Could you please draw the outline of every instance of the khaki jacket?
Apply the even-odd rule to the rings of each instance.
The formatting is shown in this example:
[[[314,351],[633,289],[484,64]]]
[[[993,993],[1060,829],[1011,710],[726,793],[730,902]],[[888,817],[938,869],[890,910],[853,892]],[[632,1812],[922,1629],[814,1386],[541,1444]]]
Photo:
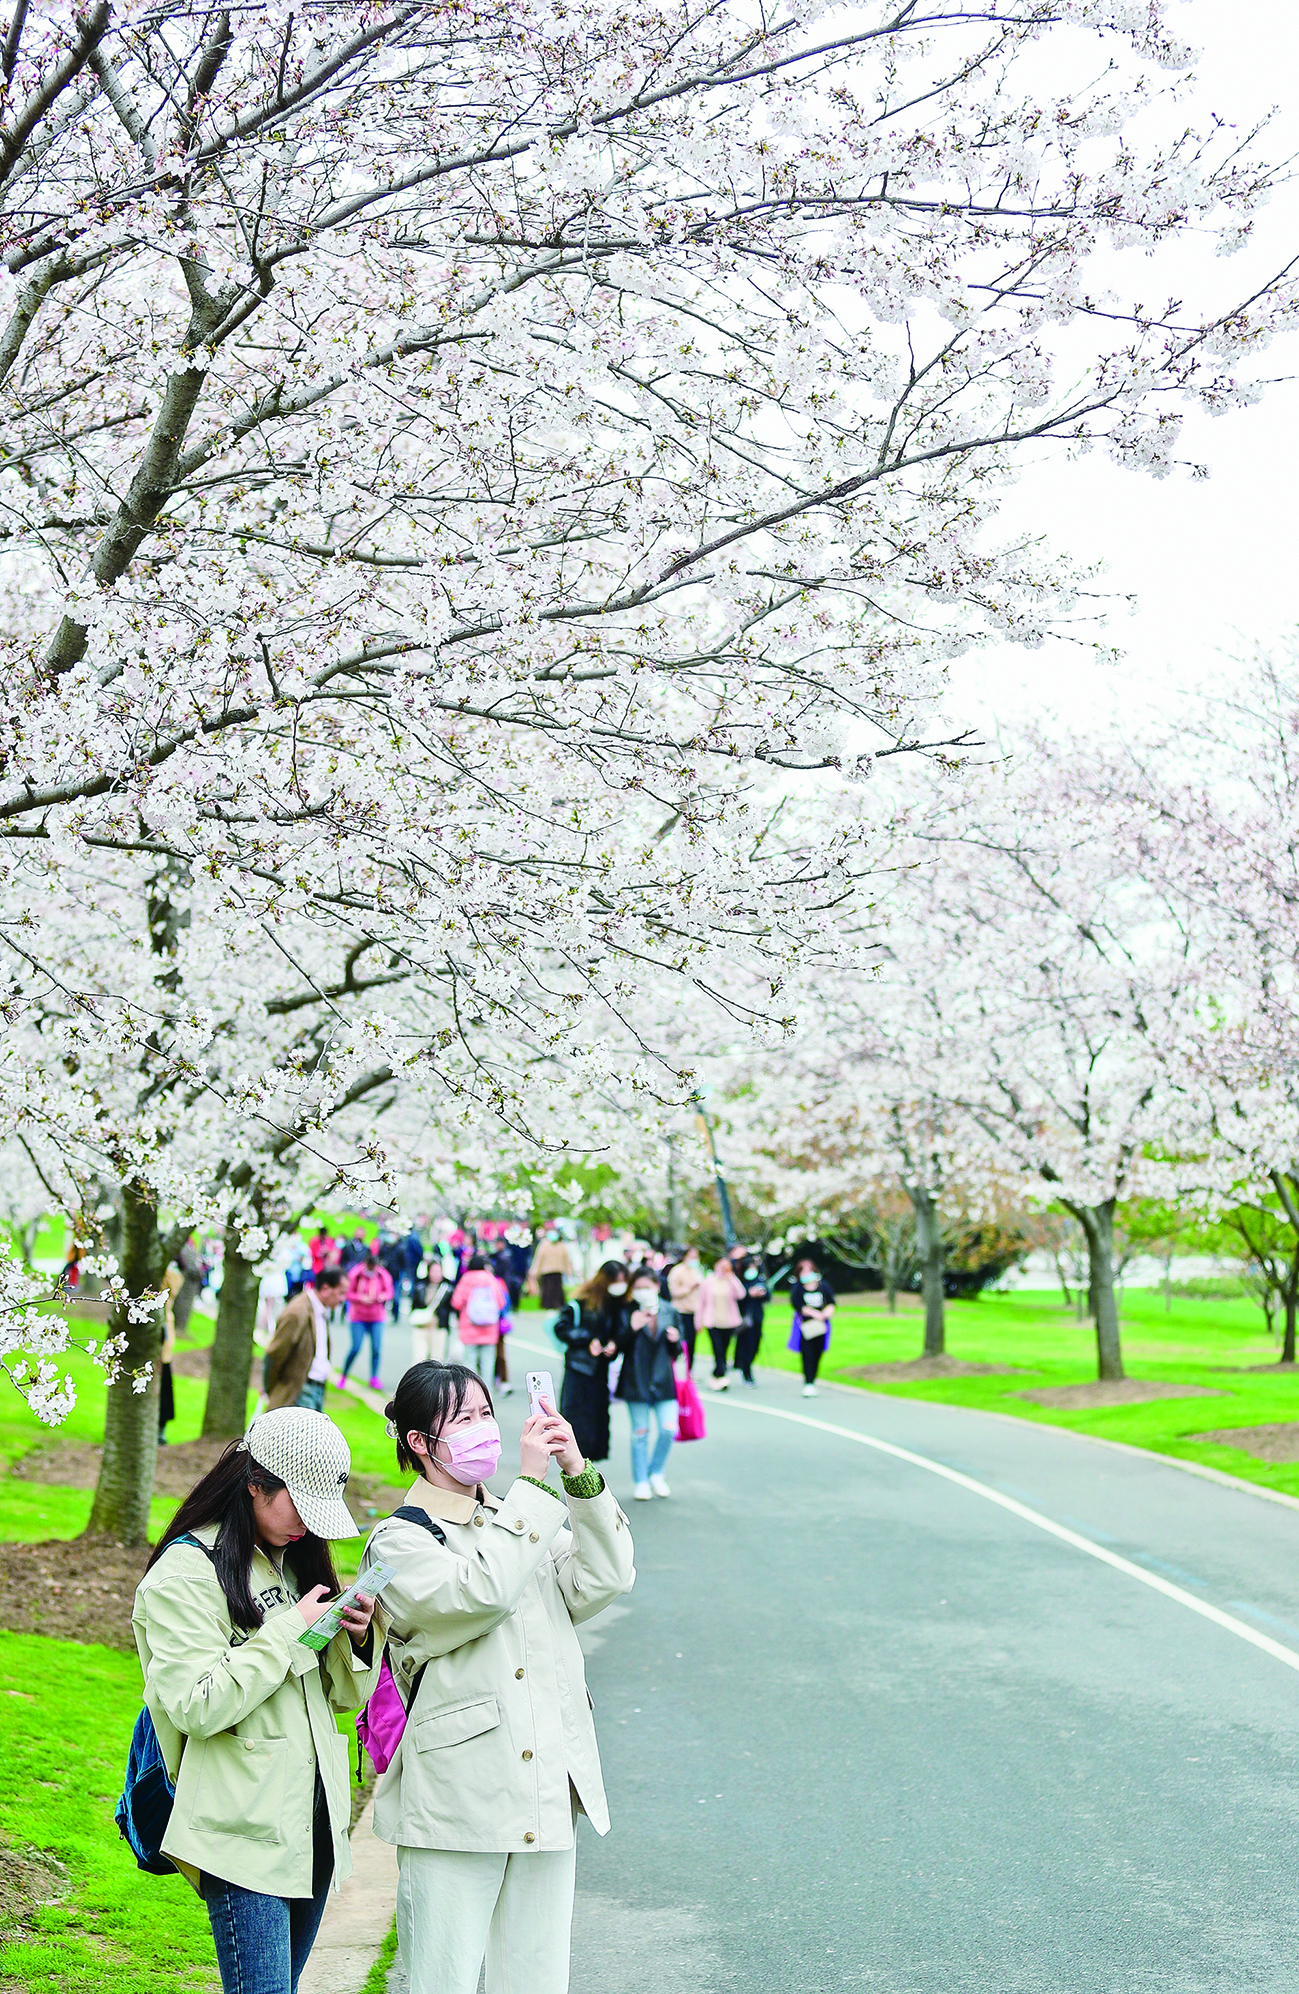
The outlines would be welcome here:
[[[529,1293],[537,1292],[541,1277],[547,1274],[559,1273],[566,1278],[572,1278],[575,1271],[567,1245],[563,1240],[552,1240],[543,1238],[536,1246],[526,1279],[525,1286]]]
[[[384,1624],[378,1611],[370,1665],[358,1657],[344,1632],[321,1654],[301,1644],[295,1582],[258,1549],[252,1561],[252,1592],[267,1613],[262,1627],[250,1634],[234,1627],[209,1557],[194,1545],[170,1547],[137,1587],[132,1624],[144,1674],[144,1693],[176,1797],[162,1848],[196,1887],[199,1871],[253,1890],[285,1897],[311,1896],[314,1794],[317,1769],[324,1786],[333,1836],[336,1886],[350,1873],[348,1755],[334,1712],[353,1710],[368,1697],[377,1680]],[[205,1544],[216,1541],[216,1525],[192,1533]]]
[[[381,1557],[398,1568],[383,1597],[391,1623],[388,1659],[405,1694],[419,1667],[428,1662],[399,1749],[376,1789],[373,1826],[378,1837],[397,1845],[465,1851],[559,1850],[573,1845],[571,1788],[599,1834],[610,1825],[576,1624],[594,1616],[634,1584],[631,1528],[610,1491],[565,1503],[520,1477],[502,1499],[450,1494],[421,1481],[404,1499],[436,1518],[448,1541],[445,1547],[419,1524],[390,1518],[375,1527],[363,1559]]]
[[[704,1271],[701,1264],[682,1260],[669,1270],[667,1277],[670,1298],[680,1313],[694,1314],[700,1287],[704,1278]]]
[[[316,1326],[310,1298],[304,1289],[279,1313],[271,1341],[266,1349],[263,1361],[263,1385],[268,1401],[268,1409],[276,1409],[296,1404],[316,1353]]]

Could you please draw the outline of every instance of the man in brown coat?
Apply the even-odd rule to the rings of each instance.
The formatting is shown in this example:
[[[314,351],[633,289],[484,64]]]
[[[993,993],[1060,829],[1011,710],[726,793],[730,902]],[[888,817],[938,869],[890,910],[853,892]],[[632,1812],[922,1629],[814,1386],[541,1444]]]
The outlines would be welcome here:
[[[270,1410],[298,1404],[321,1412],[329,1365],[327,1312],[342,1303],[347,1278],[341,1267],[322,1268],[314,1287],[307,1286],[281,1311],[263,1360],[263,1385]]]

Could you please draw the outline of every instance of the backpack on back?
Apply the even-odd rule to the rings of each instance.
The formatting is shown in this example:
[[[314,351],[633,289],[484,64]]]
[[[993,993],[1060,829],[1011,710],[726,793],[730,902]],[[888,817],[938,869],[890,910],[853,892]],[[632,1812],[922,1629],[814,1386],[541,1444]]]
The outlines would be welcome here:
[[[177,1865],[162,1852],[162,1842],[170,1821],[176,1789],[169,1779],[151,1713],[146,1704],[140,1711],[132,1733],[123,1792],[116,1806],[115,1817],[121,1837],[129,1843],[139,1868],[155,1875],[173,1874]],[[214,1553],[188,1532],[172,1542],[195,1545],[211,1559]]]
[[[470,1323],[478,1327],[489,1327],[497,1324],[500,1316],[500,1305],[494,1281],[490,1284],[485,1281],[476,1284],[471,1290],[468,1298],[466,1312]]]
[[[377,1685],[355,1720],[357,1743],[357,1781],[362,1781],[361,1747],[365,1748],[378,1774],[385,1772],[396,1753],[415,1702],[427,1663],[421,1666],[412,1680],[408,1702],[403,1700],[391,1668],[385,1643]],[[417,1523],[428,1530],[442,1545],[448,1544],[445,1532],[423,1510],[413,1506],[403,1506],[391,1514],[396,1518]]]

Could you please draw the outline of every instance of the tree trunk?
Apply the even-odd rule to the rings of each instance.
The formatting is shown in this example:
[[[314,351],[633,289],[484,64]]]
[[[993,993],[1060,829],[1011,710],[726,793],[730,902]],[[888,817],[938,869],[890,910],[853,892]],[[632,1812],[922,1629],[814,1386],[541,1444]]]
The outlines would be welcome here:
[[[923,1354],[927,1357],[937,1357],[945,1353],[944,1256],[942,1235],[935,1199],[926,1188],[909,1184],[906,1188],[915,1212],[918,1247],[921,1261],[925,1322],[924,1347]]]
[[[234,1248],[235,1225],[226,1228],[222,1281],[211,1358],[210,1376],[202,1430],[203,1437],[239,1437],[247,1427],[247,1401],[253,1354],[253,1330],[255,1325],[259,1285],[255,1267]]]
[[[1113,1270],[1113,1219],[1116,1200],[1110,1199],[1096,1205],[1067,1204],[1068,1208],[1082,1226],[1087,1240],[1089,1263],[1089,1294],[1093,1300],[1098,1362],[1098,1378],[1103,1381],[1122,1380],[1124,1374]]]
[[[109,1535],[128,1547],[146,1543],[157,1451],[162,1323],[160,1310],[141,1323],[132,1323],[124,1307],[111,1319],[110,1334],[126,1336],[121,1378],[107,1387],[104,1454],[86,1534]],[[123,1186],[121,1272],[132,1298],[157,1289],[161,1280],[163,1247],[158,1231],[156,1208],[150,1195],[139,1186],[129,1182]],[[136,1392],[132,1374],[151,1362],[153,1368],[146,1390]]]
[[[1289,1274],[1284,1291],[1285,1327],[1280,1363],[1293,1365],[1296,1360],[1296,1309],[1299,1298],[1299,1249],[1297,1247],[1290,1264]]]

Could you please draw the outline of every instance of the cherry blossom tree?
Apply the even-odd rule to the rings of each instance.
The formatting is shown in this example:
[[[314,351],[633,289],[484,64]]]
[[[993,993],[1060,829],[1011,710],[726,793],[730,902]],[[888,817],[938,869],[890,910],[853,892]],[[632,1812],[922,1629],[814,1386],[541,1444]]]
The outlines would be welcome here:
[[[248,1222],[293,1203],[284,1181],[370,1074],[459,1122],[545,1142],[549,1078],[571,1122],[578,1088],[684,1100],[692,1085],[636,1020],[647,979],[717,1002],[747,1030],[789,1013],[791,971],[842,958],[876,848],[851,789],[875,759],[926,745],[925,706],[946,657],[992,637],[1034,642],[1073,607],[1073,580],[1048,552],[995,541],[996,504],[1022,446],[1101,447],[1140,470],[1168,469],[1182,410],[1250,399],[1269,332],[1294,308],[1286,278],[1155,311],[1091,283],[1093,259],[1202,232],[1237,248],[1271,182],[1247,138],[1192,126],[1180,109],[1194,70],[1155,6],[1111,0],[787,10],[502,6],[492,16],[429,4],[193,10],[174,0],[13,4],[0,58],[0,442],[0,923],[19,1053],[0,1070],[7,1126],[35,1128],[68,1170],[120,1172],[128,1316],[156,1283],[160,1213]],[[359,1127],[339,1142],[378,1169],[379,1143]],[[1066,56],[1063,88],[1039,60],[1049,45]],[[159,899],[174,939],[139,919]],[[392,977],[388,998],[347,985]]]

